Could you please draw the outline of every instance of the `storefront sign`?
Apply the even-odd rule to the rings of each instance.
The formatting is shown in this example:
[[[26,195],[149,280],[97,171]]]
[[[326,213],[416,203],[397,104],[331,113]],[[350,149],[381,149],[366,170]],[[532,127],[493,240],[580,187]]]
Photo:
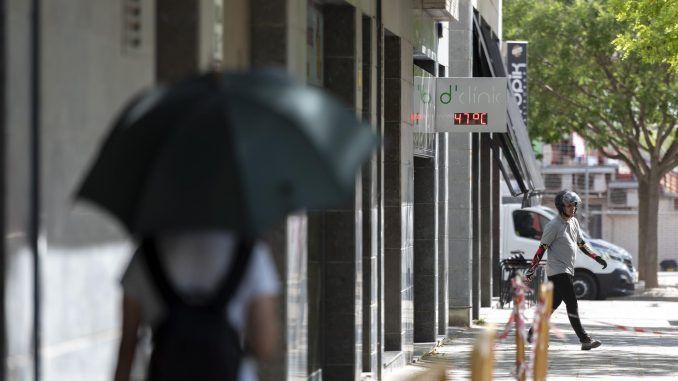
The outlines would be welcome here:
[[[515,98],[525,124],[527,126],[528,113],[527,62],[527,42],[523,41],[507,41],[505,47],[505,53],[510,87]]]
[[[507,111],[506,107],[507,87],[506,78],[492,78],[478,77],[476,78],[437,78],[436,89],[435,131],[440,132],[507,132],[506,119]]]
[[[431,133],[435,133],[435,103],[434,101],[436,81],[437,78],[430,76],[425,77],[417,76],[414,80],[413,109],[410,119],[413,126],[414,132]]]
[[[410,118],[412,123],[414,132],[432,133],[439,132],[507,132],[507,99],[508,91],[506,78],[477,77],[473,78],[437,78],[415,77],[415,81],[413,97],[413,111]]]

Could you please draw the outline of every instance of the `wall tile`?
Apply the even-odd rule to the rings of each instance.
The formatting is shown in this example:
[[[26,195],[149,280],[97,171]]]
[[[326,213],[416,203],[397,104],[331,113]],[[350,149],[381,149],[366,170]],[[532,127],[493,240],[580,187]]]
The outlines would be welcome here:
[[[325,227],[324,232],[325,236],[325,260],[328,262],[348,262],[352,263],[356,261],[355,255],[356,249],[355,241],[356,217],[356,211],[352,210],[341,211],[337,210],[325,211]]]
[[[324,79],[325,87],[328,89],[348,107],[355,107],[356,85],[355,76],[356,62],[354,57],[340,58],[325,58],[324,63]]]
[[[435,239],[436,233],[435,215],[437,208],[435,204],[431,203],[432,204],[414,204],[414,213],[413,236],[415,240]]]

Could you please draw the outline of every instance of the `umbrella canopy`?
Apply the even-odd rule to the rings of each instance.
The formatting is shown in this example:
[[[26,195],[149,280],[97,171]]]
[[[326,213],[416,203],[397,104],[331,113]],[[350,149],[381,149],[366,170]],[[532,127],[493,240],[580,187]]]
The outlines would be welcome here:
[[[225,228],[248,234],[257,234],[295,210],[335,206],[350,200],[357,171],[376,145],[376,137],[368,126],[360,123],[349,109],[319,89],[304,86],[277,72],[250,72],[244,73],[201,75],[168,87],[160,86],[137,97],[120,114],[76,196],[98,205],[112,214],[134,235],[182,229]]]

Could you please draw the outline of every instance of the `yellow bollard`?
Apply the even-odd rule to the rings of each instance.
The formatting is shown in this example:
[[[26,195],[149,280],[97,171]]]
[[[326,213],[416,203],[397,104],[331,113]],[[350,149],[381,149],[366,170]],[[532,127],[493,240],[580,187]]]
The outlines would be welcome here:
[[[493,376],[494,349],[495,331],[494,326],[488,326],[476,340],[473,350],[471,360],[471,381],[491,381]]]
[[[553,286],[553,282],[548,282],[541,285],[540,298],[543,303],[543,308],[539,312],[538,317],[539,321],[534,352],[533,381],[541,381],[546,380],[548,365],[548,351],[549,341],[550,319],[552,306]]]
[[[521,324],[521,312],[520,310],[522,306],[524,298],[524,293],[521,287],[522,285],[522,279],[519,274],[515,279],[515,286],[513,292],[513,301],[514,307],[513,312],[515,325],[516,339],[516,372],[518,381],[526,381],[525,362],[525,342],[523,335]]]

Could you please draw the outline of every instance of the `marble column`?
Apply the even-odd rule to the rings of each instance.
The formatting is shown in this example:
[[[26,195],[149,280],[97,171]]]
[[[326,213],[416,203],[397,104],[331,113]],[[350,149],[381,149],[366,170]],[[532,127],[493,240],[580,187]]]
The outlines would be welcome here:
[[[282,378],[289,380],[308,380],[309,369],[314,370],[309,364],[312,355],[309,349],[311,333],[316,331],[309,328],[309,316],[314,307],[309,304],[310,293],[318,288],[308,288],[309,281],[313,273],[308,252],[309,221],[306,215],[302,213],[288,218],[286,222],[273,229],[266,238],[271,248],[283,285],[280,310],[282,325],[282,348],[274,358],[259,364],[260,376],[261,381],[278,380]],[[306,76],[305,70],[300,70],[294,62],[306,61],[305,51],[290,52],[286,47],[295,45],[305,35],[307,2],[302,0],[292,0],[271,2],[266,0],[252,0],[244,3],[240,0],[225,0],[223,13],[228,15],[225,27],[227,31],[235,28],[246,29],[246,41],[240,40],[229,34],[224,34],[224,63],[231,68],[243,68],[249,65],[253,67],[279,67],[302,79]],[[245,20],[244,25],[228,23],[229,19]]]
[[[437,334],[438,313],[438,289],[437,285],[438,277],[438,263],[437,248],[438,244],[437,229],[437,198],[438,194],[437,183],[437,165],[436,158],[424,158],[414,157],[414,267],[414,342],[435,342]]]
[[[490,307],[492,295],[492,278],[494,266],[492,252],[493,248],[492,219],[493,215],[492,194],[492,151],[490,145],[490,133],[485,133],[480,136],[480,216],[481,214],[480,235],[480,257],[481,307]]]
[[[449,289],[448,324],[452,326],[469,326],[471,321],[471,305],[472,251],[473,240],[471,190],[471,136],[467,133],[449,133],[448,148],[449,164],[449,251],[448,274]],[[450,77],[467,77],[472,76],[472,38],[473,7],[470,0],[459,0],[459,21],[449,23],[450,32],[449,39],[449,51],[457,53],[449,58]]]
[[[379,184],[377,174],[378,153],[376,151],[368,163],[363,167],[362,175],[363,251],[363,305],[362,309],[363,319],[362,325],[363,365],[362,371],[374,375],[378,373],[380,365],[378,359],[380,349],[378,337],[379,333],[378,314],[380,299],[378,292],[379,269],[378,262],[379,229],[378,218],[379,206],[377,197]],[[371,17],[362,15],[362,120],[371,125],[377,133],[377,113],[376,94],[377,90],[376,69],[376,26]]]
[[[413,247],[413,144],[411,123],[408,118],[411,109],[412,79],[412,46],[406,41],[392,34],[384,38],[384,154],[383,164],[384,188],[384,294],[385,302],[384,323],[385,351],[404,351],[409,361],[413,347],[413,287],[412,283]]]
[[[363,200],[362,175],[356,177],[356,190],[353,201],[347,205],[321,211],[314,211],[309,214],[309,255],[317,268],[313,277],[322,276],[316,283],[323,283],[323,287],[315,292],[319,305],[318,348],[323,380],[358,380],[362,371],[363,277],[362,269],[363,251]],[[324,77],[324,87],[358,114],[362,113],[362,90],[358,85],[358,70],[362,63],[362,17],[352,5],[326,5],[322,8],[324,23],[323,43]]]
[[[448,321],[449,289],[448,270],[449,254],[449,197],[448,192],[449,186],[448,145],[449,133],[439,133],[436,140],[437,144],[437,154],[436,159],[438,162],[438,216],[437,214],[438,222],[438,282],[437,286],[438,290],[438,335],[445,335]]]

